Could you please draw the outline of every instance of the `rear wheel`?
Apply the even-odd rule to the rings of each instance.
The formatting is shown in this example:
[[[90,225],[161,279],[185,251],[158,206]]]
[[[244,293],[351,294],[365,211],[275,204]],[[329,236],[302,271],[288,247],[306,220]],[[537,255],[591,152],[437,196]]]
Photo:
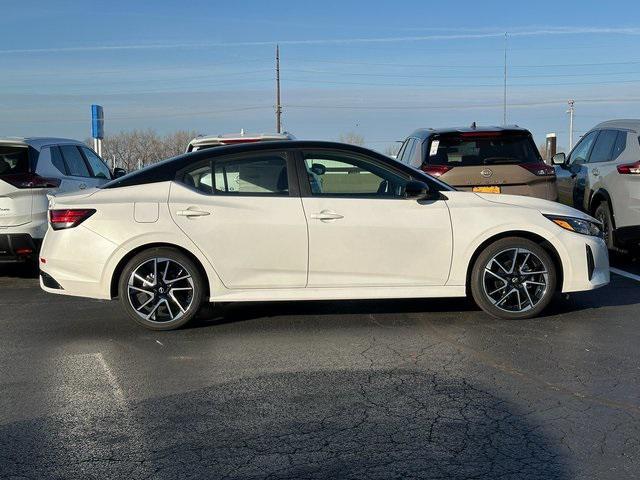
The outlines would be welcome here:
[[[532,318],[538,315],[548,306],[555,292],[557,277],[556,267],[549,253],[538,244],[525,238],[509,237],[497,241],[489,245],[478,257],[473,268],[471,278],[471,289],[474,300],[484,311],[499,318],[512,319]]]
[[[151,330],[169,330],[178,328],[189,322],[197,313],[203,300],[204,283],[198,268],[190,258],[173,248],[152,248],[136,255],[126,264],[119,281],[119,295],[122,305],[129,316],[137,323]]]

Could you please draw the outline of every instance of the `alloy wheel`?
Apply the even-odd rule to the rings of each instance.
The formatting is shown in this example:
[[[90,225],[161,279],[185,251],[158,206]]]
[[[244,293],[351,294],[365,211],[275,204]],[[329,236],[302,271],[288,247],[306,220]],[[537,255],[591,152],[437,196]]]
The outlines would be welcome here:
[[[128,279],[127,290],[128,299],[132,307],[138,316],[146,321],[159,323],[172,322],[181,318],[191,307],[194,297],[194,282],[192,276],[186,268],[178,262],[168,258],[159,257],[146,260],[135,268]]]
[[[547,292],[549,283],[549,274],[542,260],[531,251],[525,248],[509,248],[501,251],[492,257],[486,265],[482,277],[482,287],[487,298],[495,307],[503,311],[516,313],[525,312],[532,309],[540,302]]]

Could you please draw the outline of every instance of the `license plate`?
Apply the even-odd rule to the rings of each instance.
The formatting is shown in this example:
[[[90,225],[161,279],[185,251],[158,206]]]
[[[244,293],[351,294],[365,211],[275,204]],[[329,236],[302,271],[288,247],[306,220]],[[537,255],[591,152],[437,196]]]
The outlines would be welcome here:
[[[498,186],[479,186],[477,187],[473,187],[473,192],[482,193],[492,193],[497,194],[501,193],[501,188]]]

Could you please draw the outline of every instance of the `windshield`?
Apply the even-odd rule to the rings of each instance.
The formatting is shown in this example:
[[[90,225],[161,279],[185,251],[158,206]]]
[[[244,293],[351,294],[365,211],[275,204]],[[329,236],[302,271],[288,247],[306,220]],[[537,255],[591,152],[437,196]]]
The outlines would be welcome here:
[[[427,153],[426,163],[432,165],[440,165],[452,167],[459,166],[476,166],[492,164],[518,164],[543,162],[530,135],[524,134],[510,134],[486,132],[443,135],[432,138]]]
[[[28,173],[29,167],[28,148],[21,146],[0,145],[0,175],[21,174]]]

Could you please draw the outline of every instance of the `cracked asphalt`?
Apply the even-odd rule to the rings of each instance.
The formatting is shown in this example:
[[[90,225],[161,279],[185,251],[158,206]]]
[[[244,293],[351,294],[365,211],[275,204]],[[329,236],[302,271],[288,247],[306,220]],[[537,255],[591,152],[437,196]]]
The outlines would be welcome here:
[[[40,291],[35,279],[18,277],[15,270],[5,268],[0,274],[0,479],[216,478],[243,479],[412,479],[634,479],[640,477],[640,282],[614,275],[608,288],[558,299],[546,317],[524,321],[503,321],[490,318],[467,301],[443,300],[321,302],[223,305],[204,314],[192,328],[171,332],[148,332],[128,322],[116,303],[52,296]]]

